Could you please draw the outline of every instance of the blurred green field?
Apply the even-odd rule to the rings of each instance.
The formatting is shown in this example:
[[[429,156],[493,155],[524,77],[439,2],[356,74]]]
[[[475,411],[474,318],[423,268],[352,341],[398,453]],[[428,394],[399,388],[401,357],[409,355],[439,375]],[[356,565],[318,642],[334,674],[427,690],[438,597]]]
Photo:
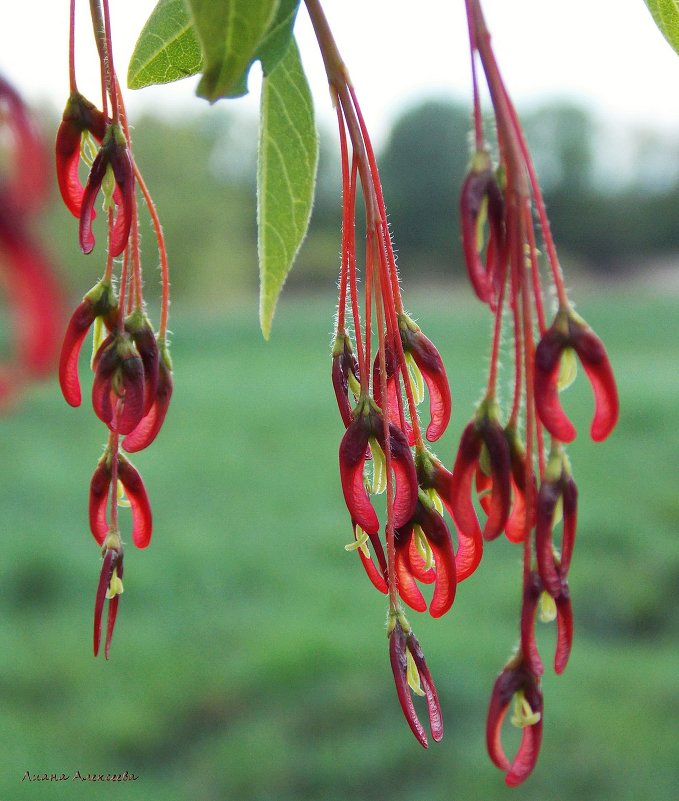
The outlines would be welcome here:
[[[610,441],[597,446],[586,438],[592,402],[583,374],[566,401],[581,434],[570,450],[580,491],[580,521],[571,579],[577,633],[571,662],[563,677],[545,676],[545,735],[538,769],[522,789],[509,791],[485,754],[484,724],[489,688],[516,640],[521,556],[505,542],[491,543],[476,575],[462,585],[451,613],[437,622],[412,612],[410,617],[438,686],[447,731],[443,742],[423,751],[401,717],[388,664],[384,599],[370,585],[356,556],[343,551],[352,534],[338,479],[337,450],[342,431],[329,380],[329,348],[334,298],[283,298],[270,343],[260,339],[254,306],[214,319],[179,309],[173,318],[176,395],[164,430],[152,448],[133,459],[146,481],[156,520],[149,550],[126,549],[125,587],[109,664],[91,656],[92,611],[100,559],[87,525],[87,488],[103,442],[103,429],[87,404],[79,411],[66,407],[54,383],[33,390],[18,411],[0,420],[0,512],[4,534],[0,574],[0,801],[125,798],[175,801],[439,801],[515,798],[530,801],[675,801],[679,796],[679,609],[679,450],[677,365],[679,326],[675,297],[653,297],[633,288],[581,297],[580,311],[606,341],[619,381],[623,417]],[[448,465],[483,383],[490,324],[478,304],[439,289],[411,300],[411,310],[443,353],[455,399],[452,429],[435,451]],[[22,782],[23,774],[76,772],[134,772],[140,779],[128,784]],[[555,636],[546,626],[541,638],[547,655]]]

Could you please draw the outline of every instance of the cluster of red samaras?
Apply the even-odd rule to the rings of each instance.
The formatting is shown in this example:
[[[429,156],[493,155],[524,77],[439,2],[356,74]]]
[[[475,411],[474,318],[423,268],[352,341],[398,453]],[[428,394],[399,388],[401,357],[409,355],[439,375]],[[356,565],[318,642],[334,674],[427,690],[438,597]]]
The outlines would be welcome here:
[[[46,199],[49,188],[49,173],[46,148],[35,123],[16,90],[0,75],[0,162],[5,166],[0,175],[0,279],[7,297],[7,309],[12,318],[13,340],[7,345],[7,354],[0,363],[0,407],[7,405],[27,380],[44,377],[51,373],[56,363],[58,338],[63,315],[62,293],[54,268],[31,230],[31,219]]]
[[[495,682],[487,717],[487,744],[492,761],[506,773],[506,784],[517,785],[527,778],[537,761],[542,731],[543,703],[540,680],[544,670],[535,637],[536,618],[557,621],[555,672],[563,672],[571,650],[573,624],[568,577],[576,530],[577,490],[563,446],[577,435],[560,402],[567,367],[578,357],[594,390],[595,410],[590,436],[597,441],[607,438],[618,420],[618,394],[604,345],[567,302],[559,264],[549,262],[560,306],[552,325],[546,326],[533,216],[544,209],[520,127],[503,86],[500,90],[486,49],[480,55],[498,105],[499,166],[495,170],[477,129],[477,151],[461,193],[462,238],[468,273],[476,295],[493,311],[495,324],[487,390],[470,423],[464,428],[452,471],[446,469],[425,443],[438,441],[451,420],[451,396],[443,362],[435,346],[403,310],[377,170],[352,89],[345,98],[339,88],[344,210],[338,322],[332,357],[332,381],[345,432],[338,451],[341,483],[354,534],[353,544],[374,587],[389,596],[390,657],[401,708],[417,740],[426,747],[428,738],[417,716],[410,692],[426,696],[432,739],[443,737],[441,709],[421,648],[396,597],[411,609],[440,617],[452,607],[458,583],[471,576],[479,565],[485,543],[502,535],[521,545],[524,563],[519,646]],[[353,225],[356,187],[359,176],[367,210],[366,229],[365,303],[362,321],[359,314]],[[502,333],[514,343],[514,388],[511,409],[501,409],[496,390]],[[522,729],[522,741],[512,761],[501,745],[501,726],[512,701],[516,704],[512,722]],[[363,139],[358,144],[349,124],[354,156],[349,160],[343,119],[355,110]],[[430,410],[423,438],[416,408],[427,388]],[[386,513],[382,522],[371,497],[387,489]],[[423,584],[434,585],[429,606],[419,586]],[[353,337],[348,334],[345,317],[353,318]],[[561,524],[560,549],[555,546],[555,530]],[[379,341],[373,358],[369,344],[372,336]],[[550,257],[556,257],[551,238],[547,244]]]
[[[86,334],[94,327],[92,403],[95,414],[109,428],[108,442],[90,483],[89,521],[92,534],[102,548],[103,562],[95,603],[94,652],[98,653],[101,636],[101,618],[105,599],[110,599],[105,651],[108,657],[122,587],[123,547],[118,524],[118,505],[130,505],[132,516],[132,540],[139,549],[148,546],[152,531],[152,513],[140,473],[120,451],[137,452],[151,445],[165,420],[172,393],[172,366],[164,334],[156,334],[148,318],[143,300],[138,240],[134,161],[122,124],[113,121],[75,90],[68,100],[56,138],[57,180],[65,205],[79,221],[79,240],[83,254],[91,253],[96,243],[92,231],[96,200],[103,188],[108,219],[108,255],[104,275],[82,300],[70,319],[62,346],[58,375],[65,400],[73,407],[82,403],[77,363]],[[97,148],[84,187],[78,173],[86,148]],[[114,288],[113,258],[123,256],[117,292]]]

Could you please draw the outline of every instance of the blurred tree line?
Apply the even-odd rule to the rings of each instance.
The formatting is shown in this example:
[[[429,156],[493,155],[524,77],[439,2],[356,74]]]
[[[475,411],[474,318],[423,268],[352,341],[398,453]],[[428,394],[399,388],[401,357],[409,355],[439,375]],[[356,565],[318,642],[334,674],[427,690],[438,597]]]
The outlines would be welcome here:
[[[679,251],[679,138],[670,141],[650,132],[607,130],[587,109],[565,102],[552,102],[522,113],[522,119],[533,153],[562,260],[585,272],[608,276],[642,268],[649,259]],[[217,306],[256,291],[256,121],[220,106],[178,119],[155,115],[136,119],[133,134],[134,151],[161,213],[172,263],[172,281],[175,297]],[[431,99],[403,112],[395,121],[378,156],[401,271],[406,281],[415,275],[433,281],[463,276],[456,198],[468,165],[470,121],[467,103]],[[327,287],[338,271],[341,185],[336,137],[333,131],[321,131],[321,152],[316,201],[310,232],[289,280],[290,288]],[[90,260],[79,256],[75,222],[56,200],[46,219],[47,233],[64,265],[77,274],[73,285],[82,286],[97,273]],[[156,260],[150,230],[146,236],[147,259]]]

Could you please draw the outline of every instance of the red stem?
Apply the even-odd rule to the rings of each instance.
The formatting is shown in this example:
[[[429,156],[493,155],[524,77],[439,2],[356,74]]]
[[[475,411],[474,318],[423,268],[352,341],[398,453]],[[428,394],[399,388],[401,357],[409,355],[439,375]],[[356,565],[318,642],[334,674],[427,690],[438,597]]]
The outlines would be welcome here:
[[[69,82],[71,96],[78,92],[76,79],[75,60],[75,0],[71,0],[70,7],[69,32]]]

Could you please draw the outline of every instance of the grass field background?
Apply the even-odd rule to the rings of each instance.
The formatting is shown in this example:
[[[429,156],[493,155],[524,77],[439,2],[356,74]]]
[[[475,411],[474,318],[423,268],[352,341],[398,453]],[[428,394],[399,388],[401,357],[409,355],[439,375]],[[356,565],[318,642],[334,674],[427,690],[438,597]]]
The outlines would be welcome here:
[[[491,684],[517,639],[521,555],[505,542],[490,543],[479,571],[460,587],[452,612],[438,622],[416,613],[409,615],[435,678],[444,713],[445,739],[425,752],[414,740],[400,713],[388,663],[384,598],[370,586],[356,555],[343,551],[352,536],[338,478],[337,449],[343,431],[331,391],[329,350],[334,298],[284,298],[268,344],[258,334],[255,306],[214,316],[177,309],[173,320],[176,393],[165,427],[155,445],[132,460],[144,476],[154,511],[154,536],[148,551],[125,550],[125,587],[109,664],[91,656],[92,610],[101,557],[87,527],[87,491],[105,433],[87,403],[78,411],[67,407],[53,382],[32,390],[18,411],[0,420],[2,553],[0,567],[0,801],[112,798],[184,801],[441,801],[514,798],[529,801],[675,801],[679,796],[679,648],[679,442],[676,298],[629,290],[583,294],[579,310],[606,342],[618,380],[623,411],[612,439],[597,446],[586,437],[593,404],[583,372],[566,399],[580,435],[569,451],[580,491],[579,529],[571,575],[576,631],[571,663],[563,676],[545,675],[545,733],[539,766],[524,787],[510,792],[484,752],[484,722]],[[490,324],[479,305],[440,289],[410,299],[412,312],[443,353],[454,397],[453,423],[435,452],[449,465],[484,381]],[[139,780],[124,786],[20,781],[29,773],[134,772]],[[555,634],[546,626],[540,635],[547,662]]]

